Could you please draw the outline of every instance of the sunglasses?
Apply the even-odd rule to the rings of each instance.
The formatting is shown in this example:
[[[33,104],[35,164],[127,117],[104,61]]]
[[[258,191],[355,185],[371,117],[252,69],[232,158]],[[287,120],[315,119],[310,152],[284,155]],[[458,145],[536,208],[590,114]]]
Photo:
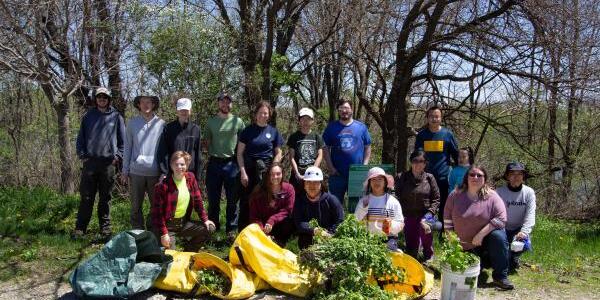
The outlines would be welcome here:
[[[484,174],[476,173],[469,173],[469,175],[468,173],[469,177],[476,178],[484,178],[485,176]]]

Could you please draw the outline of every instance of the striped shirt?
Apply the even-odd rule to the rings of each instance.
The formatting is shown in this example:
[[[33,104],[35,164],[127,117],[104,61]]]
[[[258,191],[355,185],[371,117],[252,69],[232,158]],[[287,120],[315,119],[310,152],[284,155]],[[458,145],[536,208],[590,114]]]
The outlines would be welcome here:
[[[365,221],[370,232],[385,234],[382,229],[384,219],[392,219],[389,236],[397,236],[402,229],[404,220],[401,207],[397,199],[393,196],[387,193],[381,196],[375,196],[371,194],[367,195],[360,200],[356,208],[355,213],[356,218],[360,221]],[[368,205],[364,207],[365,199],[368,199]]]

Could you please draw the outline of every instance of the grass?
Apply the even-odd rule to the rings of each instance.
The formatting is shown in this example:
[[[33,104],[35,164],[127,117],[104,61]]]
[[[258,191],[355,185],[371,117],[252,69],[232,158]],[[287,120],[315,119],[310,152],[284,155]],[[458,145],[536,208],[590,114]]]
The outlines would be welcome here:
[[[0,190],[0,266],[0,282],[35,276],[53,278],[61,277],[66,280],[71,270],[78,264],[98,251],[103,246],[89,242],[92,238],[80,241],[71,241],[68,236],[74,227],[79,198],[75,196],[62,196],[48,189],[40,188],[31,189],[3,187]],[[536,226],[532,235],[533,251],[527,253],[522,256],[523,268],[517,275],[512,275],[511,279],[522,289],[538,290],[542,288],[570,288],[600,291],[600,250],[600,222],[589,224],[580,224],[567,221],[551,219],[538,214]],[[129,202],[125,199],[114,199],[111,208],[114,233],[129,229]],[[214,236],[212,241],[205,246],[205,250],[221,257],[227,257],[229,250],[223,229]],[[91,231],[98,231],[96,212],[89,227]],[[296,252],[298,248],[296,242],[292,241],[288,245],[289,249]],[[149,208],[149,203],[145,203],[145,213]],[[224,224],[224,216],[221,216],[221,224]]]

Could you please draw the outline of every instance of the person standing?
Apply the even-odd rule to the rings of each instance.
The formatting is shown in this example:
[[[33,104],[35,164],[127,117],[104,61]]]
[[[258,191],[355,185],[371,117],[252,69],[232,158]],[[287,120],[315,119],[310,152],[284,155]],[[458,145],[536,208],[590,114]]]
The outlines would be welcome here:
[[[158,153],[159,157],[159,164],[161,172],[161,179],[164,179],[169,172],[169,164],[171,155],[177,151],[183,151],[191,155],[191,160],[189,164],[188,171],[193,173],[198,183],[200,183],[202,167],[200,148],[201,131],[199,126],[190,121],[192,102],[189,98],[181,98],[176,101],[177,119],[167,124],[164,129],[160,140]]]
[[[326,145],[324,155],[329,171],[329,190],[340,202],[344,203],[344,197],[348,189],[348,181],[350,164],[359,164],[368,165],[371,154],[371,138],[367,127],[364,123],[353,119],[353,113],[351,103],[348,99],[342,99],[337,106],[339,120],[330,122],[323,133],[323,139]],[[353,212],[356,206],[356,201],[349,201],[347,207],[350,212]]]
[[[263,176],[267,171],[273,162],[280,162],[282,157],[282,152],[281,147],[284,142],[283,138],[276,128],[267,123],[272,115],[272,109],[268,102],[264,101],[260,101],[256,106],[254,110],[254,123],[248,126],[240,133],[237,148],[237,159],[240,170],[241,193],[240,197],[238,221],[238,231],[243,230],[249,223],[249,196],[254,190],[255,186],[263,180]]]
[[[451,131],[441,126],[442,118],[442,112],[440,107],[436,106],[432,106],[426,111],[427,127],[423,129],[417,134],[415,142],[415,149],[424,149],[428,163],[425,171],[432,174],[435,178],[440,192],[440,206],[438,216],[439,221],[443,219],[444,208],[448,194],[449,186],[448,179],[448,175],[450,171],[450,166],[452,162],[458,162],[458,144]]]
[[[319,167],[323,157],[323,149],[324,143],[322,137],[318,134],[313,132],[311,128],[314,122],[314,113],[312,109],[308,108],[301,108],[298,114],[299,129],[288,138],[287,145],[289,148],[289,158],[291,163],[292,169],[289,181],[294,187],[297,196],[304,192],[303,179],[303,175],[308,167],[313,166]]]
[[[420,149],[416,149],[410,156],[411,166],[410,170],[402,173],[395,181],[395,193],[399,200],[401,205],[405,220],[405,224],[404,233],[406,245],[406,252],[417,260],[419,249],[422,246],[423,251],[423,261],[427,262],[431,260],[434,254],[432,229],[426,220],[431,220],[437,215],[439,203],[439,192],[434,176],[424,171],[427,163],[425,152]]]
[[[208,210],[208,216],[210,220],[214,222],[216,226],[216,230],[220,230],[220,203],[223,186],[225,190],[226,200],[226,222],[225,231],[230,239],[235,237],[235,232],[237,228],[239,176],[239,169],[235,156],[235,150],[238,137],[245,125],[241,118],[235,116],[231,113],[232,105],[232,99],[230,95],[223,91],[218,97],[218,110],[217,114],[209,119],[207,124],[206,139],[209,157],[206,173],[206,187],[209,205]]]
[[[506,233],[509,244],[514,240],[519,241],[530,241],[530,236],[535,223],[536,198],[535,191],[530,187],[524,184],[524,180],[529,176],[523,164],[519,162],[510,162],[506,167],[503,179],[507,180],[507,184],[497,189],[497,192],[504,202],[506,207],[507,212]],[[520,266],[519,257],[524,251],[510,251],[509,270],[517,270]]]
[[[159,140],[164,128],[165,122],[154,113],[159,108],[159,98],[155,96],[142,95],[134,98],[134,107],[139,111],[139,115],[130,119],[127,124],[126,130],[122,172],[121,177],[121,182],[125,184],[129,183],[129,189],[131,205],[130,222],[133,229],[145,229],[143,213],[143,204],[146,193],[151,203],[153,197],[154,187],[159,180],[160,172],[157,155]]]
[[[108,89],[101,87],[95,91],[94,96],[96,106],[92,108],[83,116],[76,142],[76,153],[83,163],[83,167],[81,176],[80,191],[81,198],[77,215],[76,226],[71,236],[74,240],[81,237],[86,233],[92,214],[96,193],[100,194],[97,211],[101,236],[101,240],[108,240],[112,235],[110,212],[111,193],[114,187],[116,172],[116,167],[122,158],[123,153],[125,130],[124,120],[117,110],[111,106],[111,94]]]

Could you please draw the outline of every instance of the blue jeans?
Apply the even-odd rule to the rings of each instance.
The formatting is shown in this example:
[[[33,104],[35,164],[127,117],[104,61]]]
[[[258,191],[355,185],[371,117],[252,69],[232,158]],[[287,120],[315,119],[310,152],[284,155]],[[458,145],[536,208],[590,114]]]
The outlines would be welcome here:
[[[520,256],[521,255],[526,251],[517,252],[509,251],[509,258],[510,268],[513,269],[518,265],[518,261]],[[510,244],[511,244],[513,240],[515,235],[521,231],[521,228],[514,230],[506,230],[508,246],[510,250]]]
[[[239,168],[237,164],[233,159],[229,160],[225,160],[210,158],[208,164],[206,174],[206,187],[208,199],[208,218],[215,223],[217,231],[220,229],[220,204],[223,186],[224,186],[226,199],[226,232],[234,231],[237,229],[238,217]]]
[[[493,269],[492,276],[494,280],[499,280],[507,278],[509,266],[509,252],[506,231],[503,229],[495,229],[486,236],[483,240],[482,245],[469,251],[479,256],[481,261],[481,267],[484,268],[490,267]]]
[[[345,204],[344,197],[347,191],[348,187],[348,178],[341,175],[333,175],[329,177],[328,182],[329,187],[329,192],[337,198],[342,205],[346,206],[346,208],[350,208],[347,206],[343,204]],[[351,213],[355,213],[352,209]]]

